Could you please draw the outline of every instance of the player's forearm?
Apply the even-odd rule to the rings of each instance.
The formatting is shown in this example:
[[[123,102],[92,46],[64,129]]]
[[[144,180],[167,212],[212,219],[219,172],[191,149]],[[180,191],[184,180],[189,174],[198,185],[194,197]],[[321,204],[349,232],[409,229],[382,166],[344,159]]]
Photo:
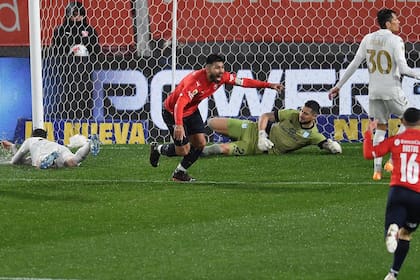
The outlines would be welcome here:
[[[360,62],[355,59],[350,63],[350,64],[345,71],[345,73],[340,78],[339,82],[337,82],[336,87],[341,88],[354,73],[356,71],[360,64]]]
[[[259,117],[258,124],[258,130],[266,130],[268,123],[268,122],[270,119],[272,113],[264,113]],[[274,115],[273,118],[274,120]]]
[[[349,64],[345,71],[345,72],[336,85],[336,87],[341,88],[354,73],[358,68],[365,58],[366,47],[365,46],[365,40],[362,40],[358,50],[357,51],[355,56],[351,63]]]
[[[398,64],[399,69],[401,74],[404,75],[420,80],[420,72],[418,72],[408,66],[404,58],[404,61],[399,61]]]
[[[14,156],[12,157],[11,162],[13,164],[21,164],[24,159],[24,157],[26,153],[24,153],[18,150]]]
[[[263,81],[246,78],[242,78],[237,80],[241,80],[238,85],[249,88],[270,88],[271,86],[271,84],[267,82]]]

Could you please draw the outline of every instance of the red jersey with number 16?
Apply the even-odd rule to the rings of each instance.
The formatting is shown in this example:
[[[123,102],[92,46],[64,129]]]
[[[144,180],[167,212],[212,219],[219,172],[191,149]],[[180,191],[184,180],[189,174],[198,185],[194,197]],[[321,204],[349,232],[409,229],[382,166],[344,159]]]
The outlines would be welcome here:
[[[375,146],[373,146],[372,139],[372,135],[370,131],[366,131],[363,146],[363,154],[366,159],[372,159],[375,157],[381,157],[388,153],[392,153],[392,160],[394,167],[392,172],[390,186],[402,186],[420,193],[420,153],[420,130],[409,128],[402,133],[386,139],[382,142]]]
[[[174,115],[175,123],[177,125],[183,125],[183,118],[188,117],[198,110],[199,103],[206,98],[214,94],[217,89],[224,84],[237,85],[245,87],[264,88],[271,86],[268,82],[244,78],[237,78],[235,73],[224,72],[220,82],[218,83],[209,81],[207,78],[206,68],[201,70],[197,70],[189,74],[179,83],[175,89],[167,98],[164,102],[165,109]]]

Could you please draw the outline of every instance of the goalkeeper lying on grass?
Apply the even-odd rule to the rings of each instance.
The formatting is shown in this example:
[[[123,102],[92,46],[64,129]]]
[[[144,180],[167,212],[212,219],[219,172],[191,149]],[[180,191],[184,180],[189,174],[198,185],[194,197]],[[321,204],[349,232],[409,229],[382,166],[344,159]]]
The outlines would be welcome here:
[[[277,110],[273,112],[265,113],[259,118],[258,123],[253,121],[228,118],[213,118],[208,121],[208,125],[216,132],[229,137],[234,141],[227,143],[215,144],[205,147],[202,154],[205,156],[217,154],[234,155],[248,155],[259,154],[266,152],[277,154],[285,153],[299,149],[309,145],[317,145],[322,149],[326,150],[333,154],[342,153],[342,148],[338,142],[328,139],[319,132],[316,125],[316,118],[320,110],[320,105],[315,101],[311,100],[306,102],[300,111],[291,109]]]
[[[42,129],[35,129],[32,133],[32,137],[25,140],[21,146],[17,150],[15,144],[5,140],[1,141],[1,146],[13,152],[13,156],[10,161],[10,164],[27,164],[42,169],[54,167],[72,167],[77,166],[86,158],[89,153],[96,155],[99,153],[100,146],[100,142],[96,135],[93,135],[90,140],[83,136],[77,134],[78,138],[72,138],[76,141],[73,144],[70,138],[70,144],[79,148],[76,153],[72,153],[67,147],[51,141],[47,140],[47,132]]]

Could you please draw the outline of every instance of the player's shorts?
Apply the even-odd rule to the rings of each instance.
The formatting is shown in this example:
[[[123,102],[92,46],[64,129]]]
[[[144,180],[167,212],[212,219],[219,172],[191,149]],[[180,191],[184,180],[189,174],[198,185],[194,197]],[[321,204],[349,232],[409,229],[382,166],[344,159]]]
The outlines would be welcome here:
[[[39,167],[40,163],[45,156],[47,156],[53,152],[57,152],[58,153],[58,157],[55,161],[55,165],[53,166],[60,168],[65,166],[65,162],[70,159],[74,158],[74,154],[67,147],[54,142],[49,142],[45,143],[44,141],[44,143],[39,150],[38,160],[35,166]]]
[[[385,234],[390,224],[396,223],[399,227],[399,228],[404,227],[407,231],[412,232],[416,230],[420,222],[420,193],[414,191],[407,188],[398,186],[390,187],[386,209],[385,220]]]
[[[198,110],[191,115],[187,117],[183,118],[183,124],[186,136],[181,140],[174,140],[174,144],[177,146],[183,146],[189,142],[187,137],[196,134],[205,133],[205,128],[204,123],[201,117],[199,110]],[[167,110],[163,110],[162,116],[170,132],[172,138],[173,138],[174,132],[175,121],[172,113],[168,112]]]
[[[380,124],[387,124],[391,114],[401,117],[405,111],[409,106],[408,100],[405,95],[401,94],[397,97],[399,98],[389,100],[373,99],[369,100],[369,117],[377,119]]]
[[[59,145],[59,156],[56,160],[56,166],[60,168],[65,166],[65,162],[72,159],[75,155],[71,152],[69,148],[65,147],[66,146]]]
[[[258,138],[258,123],[246,120],[232,119],[228,119],[228,136],[236,141],[229,142],[229,155],[247,155],[258,154],[263,153],[257,148]]]

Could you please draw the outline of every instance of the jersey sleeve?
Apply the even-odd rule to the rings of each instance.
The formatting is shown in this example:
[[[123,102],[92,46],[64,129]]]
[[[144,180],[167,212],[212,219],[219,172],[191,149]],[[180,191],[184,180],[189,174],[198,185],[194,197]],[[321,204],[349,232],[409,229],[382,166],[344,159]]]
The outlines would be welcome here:
[[[401,74],[409,76],[418,79],[420,79],[420,73],[419,73],[415,71],[407,65],[407,62],[405,56],[405,49],[403,41],[399,36],[395,48],[395,58],[397,66]]]
[[[345,71],[345,72],[336,85],[336,87],[341,88],[346,82],[354,73],[358,68],[365,58],[366,48],[366,37],[364,37],[359,47],[353,60],[352,61],[348,66]]]
[[[175,124],[178,125],[183,125],[184,110],[185,108],[192,100],[198,93],[199,90],[195,79],[190,78],[190,79],[184,81],[184,84],[182,89],[175,103],[174,108],[174,116]]]
[[[391,146],[392,141],[393,143],[393,137],[389,138],[387,138],[383,141],[381,142],[377,145],[373,146],[372,135],[371,131],[366,131],[364,135],[363,146],[363,155],[365,159],[372,159],[376,157],[381,157],[385,155],[390,152]]]
[[[20,148],[18,150],[12,158],[11,161],[12,164],[19,164],[23,162],[26,154],[29,152],[29,144],[27,139],[26,141],[24,141]]]
[[[224,76],[223,77],[224,83],[232,85],[236,85],[248,88],[268,88],[270,87],[270,83],[263,81],[247,78],[238,78],[236,74],[235,73],[231,73],[225,72]]]
[[[174,107],[174,116],[175,124],[178,125],[183,125],[183,120],[184,108],[190,101],[189,95],[184,92],[182,92],[179,96],[177,101]]]

